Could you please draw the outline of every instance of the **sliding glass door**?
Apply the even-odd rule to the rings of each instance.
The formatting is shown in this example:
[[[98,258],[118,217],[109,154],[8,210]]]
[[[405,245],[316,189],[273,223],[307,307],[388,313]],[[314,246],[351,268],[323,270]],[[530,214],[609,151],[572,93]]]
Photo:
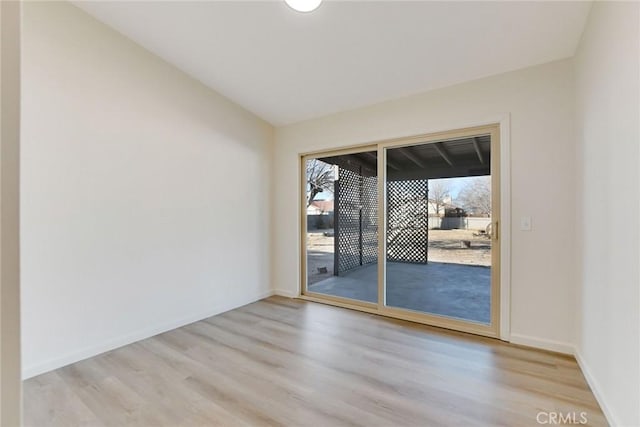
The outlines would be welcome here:
[[[484,325],[491,325],[491,266],[492,240],[491,145],[490,134],[472,137],[386,149],[386,187],[387,249],[386,280],[386,306]]]
[[[308,293],[332,299],[344,299],[359,303],[378,304],[378,279],[377,274],[378,252],[378,202],[377,151],[373,151],[349,152],[331,156],[308,158],[304,160],[305,177],[306,259],[306,289]]]
[[[377,143],[368,147],[302,156],[302,220],[303,265],[302,295],[307,298],[414,321],[497,337],[499,324],[499,130],[498,125]]]

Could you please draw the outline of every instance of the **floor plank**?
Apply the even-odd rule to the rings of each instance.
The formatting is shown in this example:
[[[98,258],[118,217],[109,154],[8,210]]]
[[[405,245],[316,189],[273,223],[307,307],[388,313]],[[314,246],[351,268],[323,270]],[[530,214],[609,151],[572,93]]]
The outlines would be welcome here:
[[[584,412],[591,427],[608,425],[573,357],[510,345],[496,340],[463,334],[321,304],[277,297],[272,297],[109,352],[24,381],[24,419],[27,426],[314,426],[536,426],[539,412],[574,414],[577,421]]]

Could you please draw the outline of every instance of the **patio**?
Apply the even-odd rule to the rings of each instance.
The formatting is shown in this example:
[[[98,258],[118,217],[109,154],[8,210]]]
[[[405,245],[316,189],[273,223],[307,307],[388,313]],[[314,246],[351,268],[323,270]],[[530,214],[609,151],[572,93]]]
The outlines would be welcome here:
[[[469,265],[451,263],[433,262],[426,264],[416,264],[387,262],[387,305],[438,315],[462,319],[486,324],[490,323],[490,297],[491,269],[485,266]],[[347,271],[338,276],[332,276],[309,286],[309,291],[313,292],[375,303],[377,299],[377,262]]]

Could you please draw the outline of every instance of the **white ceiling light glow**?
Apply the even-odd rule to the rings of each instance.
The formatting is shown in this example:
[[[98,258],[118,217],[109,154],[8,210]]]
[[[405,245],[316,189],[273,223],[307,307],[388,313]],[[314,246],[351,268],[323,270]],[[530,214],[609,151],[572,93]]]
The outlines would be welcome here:
[[[285,0],[286,4],[293,9],[299,12],[310,12],[318,8],[323,0]]]

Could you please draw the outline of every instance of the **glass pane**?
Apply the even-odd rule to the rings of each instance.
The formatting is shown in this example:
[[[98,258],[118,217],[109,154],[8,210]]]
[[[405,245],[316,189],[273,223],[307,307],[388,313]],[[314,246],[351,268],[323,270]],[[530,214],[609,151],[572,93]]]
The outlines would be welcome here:
[[[490,135],[479,137],[390,149],[387,150],[387,237],[386,305],[410,310],[490,325],[491,313],[491,216]]]
[[[377,285],[378,238],[377,209],[377,151],[306,160],[307,274],[307,292],[322,294],[362,301],[377,303],[378,294]]]

